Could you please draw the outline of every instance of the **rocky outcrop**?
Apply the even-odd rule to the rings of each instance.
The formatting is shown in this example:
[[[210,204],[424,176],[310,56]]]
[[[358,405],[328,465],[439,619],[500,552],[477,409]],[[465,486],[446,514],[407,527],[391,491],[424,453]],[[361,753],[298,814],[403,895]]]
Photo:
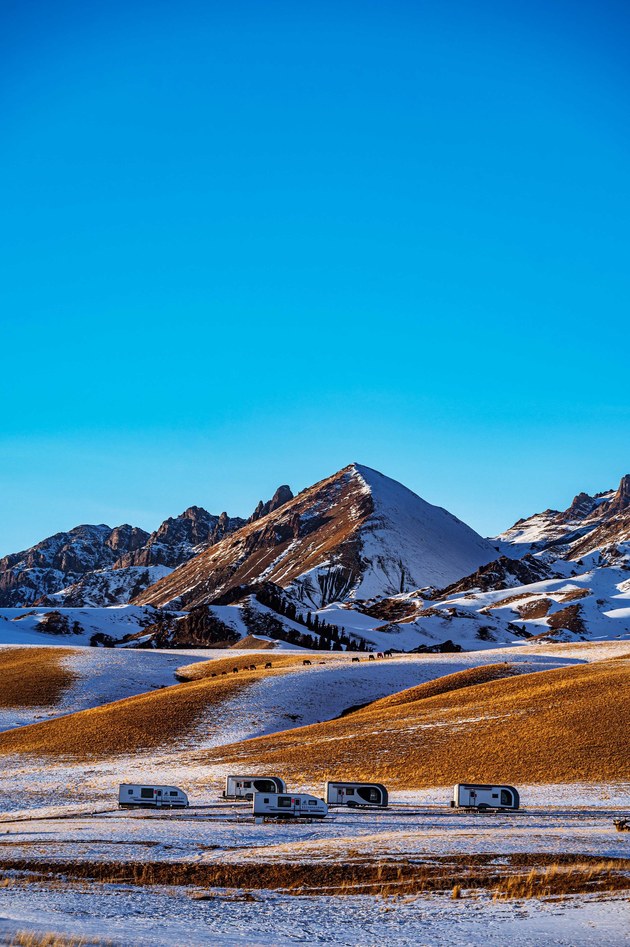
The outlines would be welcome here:
[[[609,504],[607,512],[609,517],[627,513],[630,509],[630,475],[625,475],[621,480],[617,490]]]
[[[4,557],[0,562],[0,606],[5,607],[30,605],[44,595],[56,592],[77,581],[89,572],[112,567],[121,552],[126,552],[148,539],[149,533],[126,524],[113,529],[106,525],[80,525],[66,532],[60,532],[25,550]]]
[[[238,517],[230,517],[224,512],[217,516],[209,513],[201,507],[193,506],[183,512],[180,516],[168,518],[149,536],[143,544],[119,558],[113,566],[117,569],[141,566],[155,566],[160,565],[175,568],[244,525],[246,520]]]
[[[271,499],[265,503],[260,500],[255,509],[247,521],[247,523],[252,523],[276,510],[294,498],[292,491],[288,485],[281,485],[276,491]]]
[[[521,559],[513,559],[503,556],[481,567],[472,574],[445,588],[435,592],[430,596],[433,600],[444,599],[455,594],[473,591],[480,591],[484,592],[521,586],[551,578],[555,575],[551,568],[531,555],[527,555]]]
[[[239,640],[239,634],[231,627],[219,619],[207,605],[192,609],[187,615],[180,618],[167,616],[143,630],[142,638],[150,637],[151,646],[161,648],[187,648],[191,647],[218,648],[229,647]]]

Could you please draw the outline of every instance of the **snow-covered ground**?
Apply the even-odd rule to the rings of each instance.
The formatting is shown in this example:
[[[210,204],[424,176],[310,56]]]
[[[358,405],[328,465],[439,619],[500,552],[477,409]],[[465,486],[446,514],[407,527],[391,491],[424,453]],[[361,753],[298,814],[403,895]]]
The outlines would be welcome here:
[[[267,947],[326,944],[338,947],[480,947],[542,947],[622,947],[628,943],[629,910],[627,899],[620,895],[603,901],[594,896],[506,903],[493,901],[489,895],[454,901],[444,896],[411,897],[399,899],[377,899],[366,896],[300,898],[275,892],[263,892],[245,897],[229,892],[199,899],[195,890],[172,888],[139,888],[122,884],[95,887],[30,884],[0,890],[0,943],[11,943],[15,931],[55,932],[76,937],[89,937],[108,947]]]
[[[595,644],[536,645],[454,654],[400,655],[388,660],[351,662],[350,655],[317,654],[326,664],[298,665],[264,677],[209,713],[195,732],[158,751],[92,763],[15,757],[4,760],[0,775],[0,860],[143,862],[183,862],[195,865],[340,861],[347,858],[429,860],[448,855],[496,856],[498,866],[512,854],[593,856],[604,859],[629,857],[630,836],[614,831],[613,818],[630,812],[630,784],[520,786],[522,810],[515,813],[468,813],[450,809],[448,788],[391,793],[391,809],[382,812],[335,809],[321,824],[254,824],[248,805],[219,801],[224,768],[209,768],[196,756],[203,748],[329,718],[349,707],[455,671],[506,660],[522,671],[540,670],[583,661],[602,660],[627,651],[627,643]],[[625,944],[630,918],[628,901],[620,896],[584,896],[544,901],[496,902],[486,890],[453,901],[446,895],[408,896],[394,899],[363,896],[331,897],[294,897],[280,891],[210,891],[183,886],[168,887],[27,881],[13,873],[6,888],[0,884],[0,943],[9,942],[17,930],[39,930],[92,938],[115,947],[155,945],[261,945],[328,943],[335,945],[425,945],[537,947],[546,943],[567,947]],[[237,656],[239,651],[138,651],[77,648],[65,659],[78,675],[57,709],[79,709],[173,682],[175,668],[200,660]],[[191,810],[170,812],[117,810],[117,783],[138,780],[179,784],[190,794]],[[290,787],[322,795],[322,784]]]
[[[19,929],[36,929],[92,937],[116,945],[294,944],[377,945],[514,945],[534,947],[544,943],[574,947],[589,944],[616,946],[627,943],[629,904],[622,896],[584,896],[542,901],[496,902],[483,890],[454,901],[446,895],[408,896],[395,899],[363,896],[331,897],[294,897],[280,891],[211,891],[187,887],[138,887],[124,883],[100,885],[16,882],[0,891],[0,939]],[[302,863],[362,858],[431,860],[435,856],[486,854],[496,856],[497,866],[512,853],[571,854],[607,859],[628,857],[628,837],[614,831],[612,819],[630,805],[630,786],[590,787],[591,799],[614,788],[616,800],[606,808],[576,805],[576,787],[557,787],[554,809],[532,807],[527,789],[523,789],[523,811],[510,814],[469,814],[438,805],[396,804],[384,812],[333,810],[329,818],[318,824],[253,824],[246,804],[211,803],[209,808],[170,813],[113,811],[99,815],[73,815],[58,810],[58,818],[41,819],[41,812],[6,815],[0,823],[0,858],[36,861],[176,862],[192,864]],[[444,790],[432,790],[435,801],[444,803]]]
[[[0,644],[34,644],[43,645],[56,644],[64,646],[80,646],[89,645],[90,638],[97,633],[103,633],[117,638],[136,633],[156,620],[156,613],[153,608],[145,606],[123,605],[97,608],[53,608],[38,606],[27,608],[0,608]],[[76,621],[80,627],[79,633],[62,634],[53,634],[45,632],[41,623],[44,616],[51,612],[58,612],[68,618],[70,628]]]

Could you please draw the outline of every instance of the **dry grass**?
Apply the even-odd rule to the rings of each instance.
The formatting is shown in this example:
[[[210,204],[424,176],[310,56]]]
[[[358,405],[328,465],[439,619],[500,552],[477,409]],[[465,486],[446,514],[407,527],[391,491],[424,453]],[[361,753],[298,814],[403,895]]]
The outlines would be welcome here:
[[[175,685],[44,722],[23,727],[0,734],[0,756],[16,753],[80,760],[107,758],[139,751],[166,747],[192,734],[208,708],[216,708],[218,727],[221,723],[221,705],[255,680],[255,671],[238,675]]]
[[[578,864],[568,866],[555,863],[543,868],[532,868],[527,875],[518,874],[501,880],[496,887],[494,894],[494,900],[502,900],[566,896],[578,893],[611,892],[630,887],[630,877],[620,873],[615,862],[600,862],[596,863]]]
[[[247,890],[273,890],[305,896],[373,894],[381,896],[441,892],[458,898],[473,890],[490,890],[497,899],[554,896],[590,892],[616,892],[630,888],[630,859],[603,860],[592,856],[532,854],[500,856],[496,854],[433,856],[424,862],[417,859],[383,860],[353,857],[348,853],[344,859],[313,862],[250,862],[246,863],[154,862],[112,862],[21,860],[0,860],[0,869],[29,873],[29,879],[76,881],[91,881],[110,884],[122,883],[141,886],[160,885]]]
[[[230,648],[236,650],[273,650],[277,649],[277,644],[271,640],[264,640],[257,638],[253,635],[250,634],[231,645]]]
[[[461,781],[504,782],[513,783],[624,780],[630,778],[630,757],[627,751],[627,723],[630,712],[630,660],[617,659],[588,664],[473,683],[475,674],[492,669],[479,669],[426,684],[376,702],[344,718],[255,739],[209,751],[202,758],[209,763],[279,768],[292,780],[320,782],[343,774],[344,778],[378,780],[399,788],[446,785]]]
[[[64,659],[73,654],[73,649],[54,646],[55,647],[14,648],[0,650],[0,707],[6,708],[55,706],[77,677],[64,663]]]
[[[41,932],[27,931],[23,930],[16,933],[8,943],[12,947],[88,947],[98,942],[81,937],[60,935],[52,932]],[[100,941],[98,943],[102,944],[104,942]]]

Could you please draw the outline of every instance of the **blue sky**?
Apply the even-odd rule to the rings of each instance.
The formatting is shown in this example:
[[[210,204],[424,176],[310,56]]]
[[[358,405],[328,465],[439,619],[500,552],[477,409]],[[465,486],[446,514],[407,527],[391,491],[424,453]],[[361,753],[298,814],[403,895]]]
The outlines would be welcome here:
[[[537,509],[568,504],[576,491],[608,488],[630,469],[630,412],[627,363],[630,233],[628,16],[622,4],[458,2],[178,3],[47,4],[27,1],[3,4],[0,25],[0,307],[2,349],[0,437],[0,555],[82,522],[131,522],[149,529],[192,504],[245,515],[283,481],[298,490],[354,460],[378,468],[488,534]]]

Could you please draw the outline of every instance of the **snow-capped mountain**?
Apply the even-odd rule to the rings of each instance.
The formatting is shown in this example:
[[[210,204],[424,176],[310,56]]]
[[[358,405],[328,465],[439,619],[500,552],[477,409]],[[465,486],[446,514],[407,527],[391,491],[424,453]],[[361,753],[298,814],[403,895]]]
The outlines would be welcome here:
[[[494,547],[447,511],[426,502],[400,484],[365,466],[353,464],[298,494],[277,509],[243,527],[139,595],[134,602],[156,606],[187,608],[214,602],[220,604],[244,586],[270,581],[283,589],[307,609],[318,609],[336,601],[350,602],[373,597],[407,593],[426,585],[444,586],[497,556]]]
[[[596,550],[614,552],[611,547],[630,541],[630,474],[621,479],[618,490],[610,490],[591,496],[583,492],[578,494],[566,511],[548,510],[520,520],[497,538],[507,544],[510,555],[521,555],[527,552],[537,553],[548,550],[567,559],[575,560]]]
[[[432,638],[441,639],[445,637],[469,647],[476,641],[499,643],[516,639],[548,637],[555,641],[581,639],[630,637],[630,476],[624,476],[617,490],[609,490],[592,497],[585,493],[579,493],[565,511],[548,510],[519,521],[495,540],[502,555],[460,580],[427,596],[422,609],[418,606],[408,620]],[[383,613],[401,602],[378,604]]]

